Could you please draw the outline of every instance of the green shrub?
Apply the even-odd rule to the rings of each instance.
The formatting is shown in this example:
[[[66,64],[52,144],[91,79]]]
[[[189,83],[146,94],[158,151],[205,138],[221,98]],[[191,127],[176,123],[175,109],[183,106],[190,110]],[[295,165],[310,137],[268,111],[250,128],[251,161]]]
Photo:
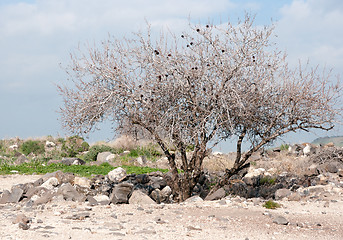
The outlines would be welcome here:
[[[268,209],[273,209],[280,208],[281,206],[281,205],[271,200],[266,201],[263,205],[263,207],[264,207]]]
[[[38,141],[28,140],[29,141],[25,141],[20,147],[20,150],[23,154],[28,155],[31,153],[35,154],[36,155],[44,153],[45,151],[44,145]]]
[[[67,140],[62,143],[62,147],[61,149],[63,152],[62,156],[65,157],[75,157],[81,152],[88,151],[89,149],[89,145],[88,143],[84,141],[84,139],[78,136],[74,136],[67,138]]]
[[[282,144],[280,147],[281,152],[283,150],[288,150],[289,146],[288,144]]]
[[[157,157],[162,155],[160,151],[157,150],[157,147],[151,144],[144,147],[138,147],[134,149],[130,150],[130,152],[128,155],[128,157],[133,157],[135,158],[140,156],[144,156],[151,159],[152,158]]]
[[[262,177],[260,180],[260,185],[268,184],[270,185],[274,185],[276,181],[276,178],[274,177],[268,176],[264,176],[266,177]]]

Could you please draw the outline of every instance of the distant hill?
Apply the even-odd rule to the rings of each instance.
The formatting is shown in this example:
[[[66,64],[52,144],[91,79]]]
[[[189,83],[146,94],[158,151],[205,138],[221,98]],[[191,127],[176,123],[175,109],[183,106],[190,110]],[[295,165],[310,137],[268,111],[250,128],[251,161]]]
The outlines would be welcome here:
[[[343,136],[335,136],[331,137],[322,137],[315,139],[312,143],[312,144],[319,145],[321,144],[324,145],[328,143],[333,142],[335,146],[339,147],[343,147]]]

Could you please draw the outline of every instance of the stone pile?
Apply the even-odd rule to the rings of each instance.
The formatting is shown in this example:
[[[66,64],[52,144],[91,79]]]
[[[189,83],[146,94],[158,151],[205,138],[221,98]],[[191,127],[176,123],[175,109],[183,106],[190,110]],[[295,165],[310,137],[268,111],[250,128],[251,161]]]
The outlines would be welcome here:
[[[105,176],[99,175],[91,179],[83,178],[75,176],[71,173],[65,173],[58,171],[46,175],[34,182],[23,184],[13,185],[11,191],[5,190],[0,194],[0,204],[24,202],[27,206],[34,206],[57,200],[65,200],[81,202],[89,202],[90,205],[103,205],[129,203],[151,204],[162,203],[169,203],[171,198],[172,190],[167,184],[164,174],[157,172],[146,174],[133,174],[127,175],[124,169],[120,168],[116,168]]]

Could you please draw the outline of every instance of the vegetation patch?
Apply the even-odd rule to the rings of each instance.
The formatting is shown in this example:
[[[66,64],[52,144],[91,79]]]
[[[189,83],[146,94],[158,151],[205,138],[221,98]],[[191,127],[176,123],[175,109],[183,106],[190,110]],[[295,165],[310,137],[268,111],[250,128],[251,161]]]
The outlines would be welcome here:
[[[276,202],[272,200],[270,200],[266,201],[263,205],[263,207],[264,207],[268,209],[274,209],[279,208],[282,206]]]
[[[20,150],[23,154],[28,155],[31,153],[36,154],[34,155],[43,154],[45,151],[44,144],[38,141],[28,140],[29,141],[25,141],[20,147]]]
[[[276,178],[274,177],[268,176],[264,176],[266,177],[262,177],[260,180],[260,185],[266,185],[264,184],[274,185],[276,182]]]
[[[4,164],[0,165],[0,173],[1,175],[17,173],[20,174],[44,174],[60,170],[63,172],[70,172],[76,175],[84,177],[90,177],[93,175],[106,175],[115,168],[108,163],[104,163],[98,166],[96,165],[91,166],[85,165],[75,165],[69,166],[61,164],[54,164],[46,165],[39,162],[33,162],[29,163],[26,163],[15,166],[13,165]],[[168,172],[168,169],[163,169],[144,167],[130,166],[124,165],[120,166],[127,171],[127,174],[141,174],[158,171],[163,172]]]

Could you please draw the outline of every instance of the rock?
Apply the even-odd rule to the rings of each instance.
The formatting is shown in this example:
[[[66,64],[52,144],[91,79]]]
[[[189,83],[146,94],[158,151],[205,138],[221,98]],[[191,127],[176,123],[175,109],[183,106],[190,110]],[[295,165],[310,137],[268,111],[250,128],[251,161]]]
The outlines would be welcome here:
[[[274,217],[273,222],[274,223],[275,223],[279,225],[287,225],[289,223],[287,219],[282,216],[279,215],[279,216]]]
[[[146,174],[140,174],[136,176],[136,182],[141,184],[145,184],[149,182],[150,180],[149,176]]]
[[[200,196],[196,195],[197,196],[193,196],[189,198],[184,201],[185,203],[189,203],[202,202],[204,201]]]
[[[75,177],[74,180],[74,184],[76,184],[83,187],[90,188],[91,184],[91,182],[88,178],[84,177]]]
[[[226,195],[226,193],[224,189],[223,188],[219,188],[219,189],[210,195],[208,195],[205,199],[206,201],[210,201],[217,200],[224,198]]]
[[[34,182],[33,185],[35,187],[42,185],[44,182],[43,178],[40,178]]]
[[[123,168],[119,167],[113,170],[108,173],[108,177],[111,181],[115,182],[119,182],[126,177],[126,172]]]
[[[45,144],[46,147],[49,148],[55,147],[57,145],[55,143],[47,140]]]
[[[101,163],[106,162],[108,162],[107,157],[111,155],[113,153],[109,152],[101,152],[99,153],[98,153],[97,157],[97,161]]]
[[[18,203],[22,196],[24,192],[23,189],[22,189],[18,187],[14,187],[14,189],[13,187],[10,195],[7,201],[9,203]]]
[[[288,196],[288,200],[291,201],[300,201],[301,199],[301,195],[297,192],[292,192],[291,195]]]
[[[28,230],[30,227],[30,225],[22,223],[21,221],[18,225],[19,227],[20,228],[24,230]]]
[[[112,192],[110,196],[110,201],[115,204],[126,203],[128,202],[129,195],[130,195],[133,188],[133,184],[127,183],[123,183],[119,184],[114,187]]]
[[[160,192],[160,198],[161,202],[168,202],[169,198],[172,193],[172,189],[168,186],[164,187]]]
[[[41,185],[41,187],[43,187],[50,190],[59,185],[59,182],[57,178],[56,177],[52,177],[50,178]]]
[[[58,180],[59,184],[67,183],[74,184],[75,175],[72,173],[64,173],[61,171],[57,171],[55,175]]]
[[[276,190],[275,195],[275,200],[282,200],[282,199],[287,197],[291,195],[292,193],[289,189],[284,188]]]
[[[338,171],[338,164],[335,162],[329,162],[331,163],[327,163],[325,167],[325,170],[331,173],[337,173]]]
[[[110,200],[109,196],[101,194],[97,195],[93,197],[97,202],[107,201],[111,201]]]
[[[106,157],[106,162],[111,162],[115,160],[116,156],[116,154],[111,154]]]
[[[9,146],[9,149],[13,151],[13,150],[17,150],[18,149],[18,145],[16,144]]]
[[[161,203],[160,194],[160,190],[158,189],[154,189],[156,190],[152,191],[150,195],[153,200],[157,203],[159,203],[157,204]]]
[[[83,159],[75,158],[62,158],[61,162],[62,164],[70,166],[71,165],[85,165],[85,161],[81,160]]]
[[[16,224],[21,222],[22,223],[26,224],[30,222],[30,220],[26,215],[22,214],[18,214],[12,221],[13,224]]]
[[[338,171],[338,175],[339,177],[343,177],[343,169],[339,169]]]
[[[88,212],[84,212],[82,213],[74,214],[71,216],[67,216],[66,219],[79,220],[85,220],[85,219],[90,217],[90,213]]]
[[[140,190],[136,190],[134,191],[133,191],[131,196],[129,200],[129,204],[138,204],[142,205],[149,204],[156,204],[156,202],[152,200],[149,196],[145,194],[141,191]]]
[[[147,162],[146,158],[144,157],[146,156],[139,156],[136,160],[138,164],[142,165],[140,166],[145,166]]]
[[[319,170],[318,165],[314,164],[313,163],[310,167],[305,170],[304,175],[305,176],[312,177],[310,176],[315,176],[319,175],[320,171]]]
[[[34,200],[34,204],[32,204],[36,206],[37,205],[45,204],[52,200],[52,199],[55,195],[55,194],[49,191],[45,192],[41,197],[38,197],[38,198]],[[33,200],[33,197],[32,198]]]
[[[0,200],[0,204],[6,204],[8,202],[11,195],[11,194],[8,190],[4,190],[1,196]]]
[[[152,188],[155,189],[161,189],[168,185],[167,184],[166,180],[162,177],[160,177],[150,176],[150,182],[149,182]]]
[[[58,189],[57,194],[58,195],[62,195],[65,200],[70,201],[77,201],[82,202],[86,200],[86,197],[82,194],[81,194],[75,190],[75,188],[69,183],[65,184],[64,184]]]
[[[87,200],[91,206],[93,206],[98,205],[98,201],[93,197],[91,196],[87,196]]]
[[[310,144],[306,144],[306,145],[303,149],[303,153],[306,157],[307,156],[311,154],[311,150],[312,148]]]
[[[29,162],[28,158],[23,154],[19,156],[14,162],[15,165],[18,165]]]

